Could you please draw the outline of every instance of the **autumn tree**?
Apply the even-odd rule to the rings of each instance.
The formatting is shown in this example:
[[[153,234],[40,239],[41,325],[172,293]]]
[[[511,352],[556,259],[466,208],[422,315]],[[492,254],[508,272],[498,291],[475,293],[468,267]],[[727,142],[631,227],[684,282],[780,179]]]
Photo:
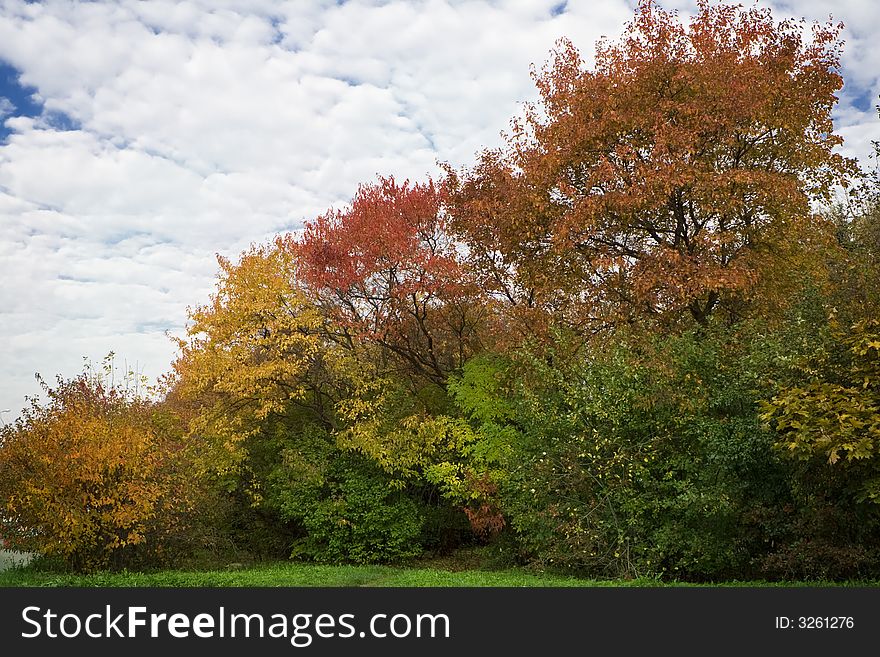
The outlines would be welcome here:
[[[164,417],[156,404],[119,385],[113,385],[89,370],[70,380],[59,379],[55,388],[43,383],[47,402],[34,398],[15,423],[2,429],[0,444],[0,532],[12,547],[58,557],[75,570],[86,570],[131,564],[136,555],[150,554],[149,559],[161,558],[164,538],[174,531],[192,501],[188,454],[178,428]]]
[[[258,509],[289,530],[289,545],[298,556],[313,559],[385,560],[418,553],[425,503],[412,485],[425,462],[445,445],[445,435],[421,430],[419,443],[403,444],[424,414],[424,406],[408,388],[398,409],[384,400],[402,387],[378,362],[382,349],[362,335],[363,326],[335,312],[336,307],[317,305],[321,298],[304,280],[303,255],[290,235],[267,245],[251,247],[236,263],[220,258],[220,280],[210,303],[191,311],[190,340],[182,340],[168,399],[180,415],[188,419],[190,436],[203,438],[211,448],[204,452],[203,470],[217,482],[217,487],[252,509]],[[397,424],[405,416],[405,427]]]
[[[331,412],[327,408],[327,351],[321,337],[324,321],[318,309],[308,301],[298,287],[294,256],[283,244],[252,246],[236,263],[218,257],[221,270],[216,292],[209,303],[190,310],[189,340],[179,340],[180,353],[174,364],[173,378],[169,385],[179,411],[188,416],[191,433],[209,437],[217,447],[212,451],[210,468],[219,471],[231,468],[240,459],[242,440],[260,429],[264,420],[274,413],[283,413],[290,404],[305,405],[325,420]]]
[[[854,480],[862,500],[880,501],[880,323],[877,318],[880,301],[880,173],[876,171],[848,197],[848,203],[836,206],[830,216],[836,224],[839,249],[831,260],[832,280],[831,294],[824,304],[826,328],[814,323],[811,332],[811,353],[794,360],[799,376],[776,382],[776,394],[763,403],[763,418],[777,431],[779,451],[786,457],[815,466],[819,463],[837,474],[846,474]],[[880,143],[874,142],[875,153],[880,155]]]
[[[880,320],[862,320],[848,329],[836,325],[834,335],[842,349],[837,353],[824,351],[813,355],[804,367],[811,374],[810,380],[781,386],[770,400],[763,403],[763,417],[778,433],[777,447],[784,456],[805,462],[819,463],[838,470],[844,470],[853,478],[861,499],[880,503]]]
[[[786,297],[785,283],[810,265],[803,253],[818,250],[826,238],[826,225],[811,212],[811,203],[823,201],[854,171],[854,164],[833,151],[842,139],[834,134],[831,114],[839,87],[840,26],[816,24],[808,38],[801,22],[773,20],[769,10],[702,2],[688,25],[648,0],[642,0],[620,40],[598,42],[594,66],[588,68],[571,42],[560,41],[549,64],[534,75],[541,99],[514,122],[507,148],[486,152],[473,170],[449,173],[453,226],[467,244],[475,267],[497,295],[520,307],[543,307],[566,316],[571,324],[590,325],[642,315],[688,315],[701,324],[720,308],[736,314],[750,298]]]
[[[442,191],[432,183],[398,183],[392,178],[382,178],[375,184],[361,186],[348,208],[328,212],[307,224],[304,234],[294,247],[300,257],[300,272],[307,290],[336,326],[335,339],[351,349],[357,341],[375,345],[404,365],[403,369],[442,384],[450,371],[461,366],[477,347],[481,309],[475,301],[478,292],[460,262],[460,256],[447,231]]]
[[[833,280],[836,308],[845,314],[848,305],[851,324],[861,320],[880,316],[880,168],[875,168],[863,183],[849,193],[845,202],[836,205],[830,215],[837,228],[837,240],[841,249],[833,254],[837,256],[833,266],[834,271]],[[880,142],[874,141],[874,162],[880,162]],[[880,104],[877,109],[880,113]]]

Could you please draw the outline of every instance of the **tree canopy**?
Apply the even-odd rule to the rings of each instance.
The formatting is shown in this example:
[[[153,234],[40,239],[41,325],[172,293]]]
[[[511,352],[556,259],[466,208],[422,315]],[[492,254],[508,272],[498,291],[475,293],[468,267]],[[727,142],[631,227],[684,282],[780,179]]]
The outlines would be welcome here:
[[[573,325],[685,311],[702,324],[719,308],[735,313],[759,291],[765,295],[777,292],[763,283],[792,267],[810,264],[793,245],[822,241],[822,221],[811,212],[811,202],[829,199],[836,185],[845,184],[856,166],[834,150],[842,143],[832,126],[832,111],[841,82],[839,24],[815,25],[808,39],[800,22],[773,20],[769,10],[700,2],[690,24],[644,0],[618,40],[598,43],[594,65],[588,69],[572,43],[561,39],[549,63],[534,74],[541,100],[513,123],[506,148],[485,152],[477,166],[460,174],[450,173],[454,226],[467,244],[479,270],[491,274],[495,289],[515,303],[541,304],[570,316]]]
[[[286,557],[324,561],[391,561],[488,545],[493,559],[590,575],[701,580],[880,577],[880,257],[880,180],[866,176],[845,205],[834,196],[860,176],[854,162],[841,156],[831,116],[840,87],[841,25],[776,21],[767,9],[701,2],[689,21],[643,0],[618,39],[600,41],[591,65],[564,39],[534,76],[540,99],[515,120],[502,148],[483,152],[473,165],[421,183],[384,176],[360,186],[349,203],[313,218],[299,231],[247,249],[237,261],[220,257],[216,291],[206,303],[189,309],[190,325],[158,399],[130,395],[86,373],[53,389],[0,435],[0,530],[16,544],[58,556],[73,568],[128,566],[137,554],[156,564],[159,554]]]

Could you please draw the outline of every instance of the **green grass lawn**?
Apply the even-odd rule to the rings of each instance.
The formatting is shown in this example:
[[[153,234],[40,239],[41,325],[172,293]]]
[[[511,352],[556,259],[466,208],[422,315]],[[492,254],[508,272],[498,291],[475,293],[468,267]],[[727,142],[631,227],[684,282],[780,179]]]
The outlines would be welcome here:
[[[432,567],[358,566],[350,565],[320,565],[289,562],[282,562],[241,568],[232,568],[224,570],[182,570],[147,572],[100,573],[88,575],[75,575],[41,570],[37,567],[14,568],[0,573],[0,587],[18,586],[79,587],[357,587],[364,586],[387,587],[546,587],[623,586],[680,586],[685,584],[652,580],[593,580],[515,570],[465,570],[455,571]],[[838,586],[842,584],[814,582],[805,583],[727,582],[722,586]],[[877,583],[851,582],[847,586],[875,586]]]
[[[569,577],[533,574],[515,570],[493,571],[472,570],[455,572],[433,568],[414,568],[382,566],[321,565],[285,562],[238,569],[198,571],[177,571],[99,573],[88,575],[75,575],[41,571],[33,568],[17,568],[0,573],[0,586],[41,586],[178,587],[228,587],[232,586],[265,587],[316,586],[335,587],[384,586],[394,587],[493,586],[519,587],[657,584],[652,582],[599,582]]]

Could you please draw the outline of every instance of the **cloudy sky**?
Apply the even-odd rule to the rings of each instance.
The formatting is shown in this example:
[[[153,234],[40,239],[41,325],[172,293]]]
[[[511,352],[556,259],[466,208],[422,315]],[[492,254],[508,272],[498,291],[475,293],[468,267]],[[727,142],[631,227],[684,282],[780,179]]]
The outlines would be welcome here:
[[[187,306],[207,302],[217,269],[214,254],[234,256],[252,242],[261,242],[349,199],[358,185],[382,173],[418,179],[437,172],[438,160],[466,166],[483,146],[494,146],[523,101],[535,98],[528,67],[544,62],[556,38],[567,35],[590,61],[596,38],[617,35],[634,4],[623,0],[531,0],[319,1],[219,0],[85,2],[0,0],[0,409],[8,422],[38,389],[33,374],[75,376],[85,355],[97,362],[110,350],[152,378],[166,370],[175,352],[166,333],[183,334]],[[823,20],[831,14],[846,24],[845,87],[837,113],[837,128],[847,141],[845,151],[867,162],[871,139],[880,138],[875,106],[880,88],[880,5],[872,0],[773,1],[774,15]],[[661,4],[688,14],[696,3],[674,0]]]

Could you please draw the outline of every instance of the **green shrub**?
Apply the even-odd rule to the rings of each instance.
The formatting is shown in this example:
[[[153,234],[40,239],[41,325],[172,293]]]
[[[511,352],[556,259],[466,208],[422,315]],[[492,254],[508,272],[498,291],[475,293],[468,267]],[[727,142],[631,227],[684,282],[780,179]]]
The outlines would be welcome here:
[[[524,350],[507,363],[495,360],[504,385],[497,390],[499,414],[487,415],[479,410],[491,406],[485,399],[478,405],[459,395],[458,399],[485,441],[507,441],[496,453],[504,455],[503,475],[498,477],[501,510],[513,533],[521,558],[531,563],[579,571],[594,576],[631,577],[661,575],[700,580],[743,576],[757,569],[762,557],[774,544],[766,529],[779,519],[769,511],[793,501],[786,478],[788,470],[773,451],[773,437],[759,421],[757,401],[769,390],[765,378],[773,355],[754,350],[762,341],[722,325],[665,337],[620,333],[603,344],[578,352],[576,340],[559,335],[553,347]]]
[[[314,498],[306,505],[297,503],[283,507],[284,516],[301,522],[305,535],[294,545],[293,556],[306,558],[321,562],[348,562],[361,563],[392,562],[418,555],[422,550],[421,541],[424,521],[421,507],[403,491],[393,489],[387,476],[379,468],[355,454],[338,454],[321,478],[320,485],[313,488]]]

